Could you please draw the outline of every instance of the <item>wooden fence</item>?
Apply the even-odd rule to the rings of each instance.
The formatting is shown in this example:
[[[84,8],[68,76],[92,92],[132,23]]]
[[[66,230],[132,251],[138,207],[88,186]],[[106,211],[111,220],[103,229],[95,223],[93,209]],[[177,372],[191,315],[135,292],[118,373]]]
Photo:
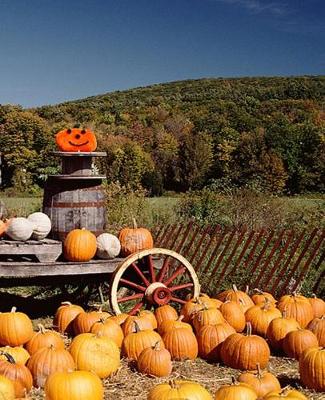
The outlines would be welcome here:
[[[155,247],[160,247],[172,249],[181,254],[189,260],[198,274],[203,291],[212,294],[229,287],[231,283],[236,283],[240,288],[248,285],[252,288],[258,287],[279,296],[286,293],[301,289],[305,292],[314,293],[324,297],[325,293],[325,269],[324,260],[325,252],[324,245],[325,231],[321,229],[294,231],[296,230],[269,230],[263,229],[259,231],[223,228],[219,226],[200,226],[191,221],[190,224],[159,226],[154,229]]]

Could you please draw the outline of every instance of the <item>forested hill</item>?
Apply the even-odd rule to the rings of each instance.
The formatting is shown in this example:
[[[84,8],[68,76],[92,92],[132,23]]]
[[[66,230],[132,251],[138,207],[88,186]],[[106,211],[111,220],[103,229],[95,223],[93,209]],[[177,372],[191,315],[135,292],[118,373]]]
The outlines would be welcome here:
[[[250,185],[265,191],[292,193],[323,190],[322,179],[324,164],[324,122],[325,76],[311,77],[280,77],[188,80],[162,84],[105,94],[51,106],[46,106],[28,111],[45,120],[52,134],[63,127],[78,125],[93,128],[98,136],[100,148],[108,151],[107,164],[100,166],[106,170],[109,180],[133,186],[140,184],[159,192],[162,186],[166,189],[183,190],[211,185],[217,186],[226,182],[231,185]]]

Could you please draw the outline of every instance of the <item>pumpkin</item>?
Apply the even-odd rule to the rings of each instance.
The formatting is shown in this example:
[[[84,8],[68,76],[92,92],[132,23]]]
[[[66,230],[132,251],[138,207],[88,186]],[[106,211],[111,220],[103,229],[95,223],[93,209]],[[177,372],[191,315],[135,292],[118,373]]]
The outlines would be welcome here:
[[[219,387],[215,394],[215,400],[256,400],[257,398],[257,394],[253,388],[245,383],[240,383],[242,382],[236,383],[234,382],[230,385],[223,385]]]
[[[105,319],[101,319],[93,324],[90,332],[94,334],[99,334],[100,336],[104,336],[109,338],[115,342],[120,349],[124,338],[124,336],[123,331],[119,324],[113,320],[109,318]]]
[[[25,345],[26,348],[30,355],[34,354],[38,350],[43,347],[47,347],[54,346],[55,348],[64,349],[65,347],[64,343],[59,333],[49,330],[45,329],[43,325],[39,323],[38,327],[39,331],[34,333],[32,337]]]
[[[72,341],[69,350],[76,364],[76,368],[80,370],[91,371],[101,378],[106,378],[116,371],[120,365],[120,352],[118,347],[114,341],[107,337],[97,334],[95,335],[91,333],[84,333],[75,337]]]
[[[257,371],[253,372],[248,371],[243,373],[239,375],[238,380],[239,382],[244,383],[252,387],[256,392],[258,397],[260,398],[264,396],[268,393],[281,390],[281,386],[278,380],[272,373],[265,371],[261,371],[259,364],[257,364]]]
[[[44,213],[40,212],[37,212],[30,214],[27,218],[28,221],[30,221],[33,227],[32,239],[38,240],[42,240],[43,239],[50,233],[51,229],[51,221],[49,217]]]
[[[86,262],[90,260],[95,256],[97,248],[96,237],[93,233],[83,227],[82,229],[75,229],[69,232],[64,241],[63,248],[64,257],[69,261],[80,262]]]
[[[162,342],[161,336],[156,332],[150,329],[141,330],[137,322],[134,322],[134,331],[126,336],[122,344],[122,352],[124,356],[130,359],[137,360],[142,351],[146,348],[154,346],[158,342]],[[164,343],[160,343],[161,348],[165,348]]]
[[[78,314],[74,320],[73,325],[74,335],[78,335],[82,333],[88,333],[90,332],[93,325],[97,322],[102,319],[104,320],[109,317],[110,317],[110,314],[99,309],[98,311],[82,312]]]
[[[221,312],[216,308],[208,308],[204,307],[203,309],[192,314],[192,324],[195,330],[195,332],[198,332],[201,327],[207,325],[214,325],[222,323],[226,322],[225,321]]]
[[[282,315],[280,311],[267,300],[266,302],[259,305],[256,305],[248,309],[245,314],[246,321],[251,323],[252,327],[252,332],[256,334],[261,336],[266,337],[266,333],[269,325],[272,320],[276,318],[280,318]]]
[[[241,332],[245,329],[246,323],[245,315],[242,309],[242,308],[237,302],[228,300],[223,303],[222,304],[219,309],[221,312],[224,318],[236,331],[237,332]]]
[[[29,239],[32,235],[33,231],[33,225],[27,218],[21,217],[14,217],[16,218],[12,218],[10,223],[6,230],[6,235],[13,240],[21,241],[25,241]]]
[[[265,292],[259,289],[255,288],[254,291],[255,292],[251,297],[251,298],[256,305],[260,304],[264,304],[265,302],[269,302],[275,305],[277,301],[276,300],[271,293]]]
[[[57,349],[52,346],[46,348],[44,347],[40,349],[32,355],[28,361],[27,366],[31,372],[33,377],[34,386],[39,387],[43,387],[48,376],[55,372],[64,372],[75,369],[75,363],[72,356],[67,350],[63,349]]]
[[[308,400],[306,396],[305,396],[300,392],[296,390],[292,390],[285,388],[281,390],[276,392],[271,392],[266,395],[263,399],[264,400],[279,400],[283,399],[296,400]]]
[[[135,220],[133,217],[133,228],[125,228],[120,231],[119,235],[119,239],[121,246],[121,256],[126,257],[141,250],[153,248],[153,239],[150,231],[144,228],[138,228]]]
[[[308,348],[303,351],[299,359],[299,367],[300,377],[305,386],[311,389],[318,391],[325,391],[325,347],[311,347],[313,348]]]
[[[232,285],[232,289],[227,290],[222,292],[217,295],[217,299],[221,300],[223,302],[228,301],[226,300],[236,301],[242,308],[245,313],[249,307],[255,306],[254,305],[254,303],[248,294],[248,287],[247,287],[245,292],[237,289],[236,285]]]
[[[104,389],[101,381],[96,374],[86,371],[70,371],[66,372],[58,372],[54,373],[48,378],[44,389],[47,400],[103,400],[104,396]]]
[[[221,323],[214,325],[208,325],[201,327],[197,334],[198,348],[199,355],[200,357],[209,361],[220,361],[220,350],[222,342],[230,335],[236,332],[232,326],[227,323]]]
[[[16,398],[15,393],[14,385],[13,382],[4,376],[0,375],[0,399],[3,400],[13,400]]]
[[[121,245],[119,240],[115,235],[108,233],[103,233],[98,236],[96,240],[97,246],[96,255],[98,258],[105,259],[112,259],[118,256],[120,252],[121,248]]]
[[[25,365],[21,364],[17,364],[14,359],[11,355],[7,353],[3,353],[7,360],[0,360],[0,375],[4,376],[12,381],[14,385],[15,396],[20,397],[24,396],[25,392],[29,392],[31,390],[33,383],[33,379],[30,371]]]
[[[294,358],[298,360],[303,351],[308,348],[313,347],[318,347],[318,341],[316,336],[310,331],[306,329],[297,329],[299,330],[292,331],[287,334],[283,340],[283,349],[287,356]]]
[[[24,313],[16,312],[16,307],[12,307],[11,312],[0,313],[0,344],[7,346],[18,346],[23,345],[30,340],[33,335],[33,330],[32,323],[28,316]]]
[[[305,328],[308,324],[314,317],[314,312],[312,307],[310,303],[306,297],[294,293],[291,295],[286,295],[281,297],[277,305],[278,309],[283,312],[285,311],[287,317],[295,318],[301,327],[301,328]]]
[[[314,333],[318,340],[319,344],[319,346],[324,347],[325,347],[325,315],[324,315],[320,318],[316,318],[314,319],[308,324],[307,329],[308,329]]]
[[[162,342],[157,342],[155,345],[144,349],[140,354],[137,361],[137,367],[138,371],[144,374],[150,375],[158,377],[162,377],[170,375],[172,368],[172,364],[170,352],[159,344]]]
[[[193,298],[193,299],[186,301],[183,305],[180,312],[180,315],[183,316],[183,321],[186,322],[190,322],[192,318],[192,314],[204,308],[206,305],[203,301],[198,298]]]
[[[319,318],[325,315],[325,301],[320,298],[318,298],[314,293],[311,298],[307,298],[310,303],[313,309],[315,318]]]
[[[154,312],[157,322],[158,328],[164,321],[171,320],[177,320],[178,316],[178,314],[175,308],[168,304],[165,305],[161,306],[160,306],[156,308]]]
[[[256,335],[252,335],[251,324],[247,322],[247,330],[246,335],[239,333],[235,333],[227,337],[222,344],[220,354],[224,364],[232,368],[244,370],[254,370],[257,364],[260,364],[261,368],[265,368],[269,360],[270,354],[270,350],[266,341],[261,337]]]
[[[167,332],[174,329],[185,328],[190,329],[192,332],[192,326],[189,324],[182,321],[183,317],[184,316],[180,316],[177,320],[166,320],[162,322],[158,328],[158,331],[160,335],[162,335]]]
[[[189,381],[176,380],[168,383],[162,383],[155,386],[150,390],[146,400],[196,400],[212,400],[212,397],[206,389],[197,383]]]
[[[137,312],[137,316],[141,319],[145,319],[150,322],[154,330],[155,329],[159,326],[158,325],[157,320],[154,313],[152,311],[146,310],[142,310]]]
[[[188,359],[193,360],[197,358],[198,352],[198,345],[197,340],[193,332],[186,328],[181,328],[168,331],[162,336],[165,346],[171,354],[173,360],[184,360]]]
[[[122,325],[125,320],[129,317],[129,314],[125,313],[119,313],[121,314],[113,315],[110,317],[109,316],[110,320],[111,320],[119,324],[120,325]]]
[[[0,237],[4,236],[11,222],[11,219],[10,219],[3,221],[4,220],[0,220]]]
[[[134,332],[135,327],[135,323],[136,323],[140,330],[154,330],[154,327],[152,322],[150,319],[144,318],[140,316],[128,316],[121,326],[124,334],[124,336],[126,336],[131,333]]]
[[[65,129],[58,132],[55,137],[56,143],[60,151],[67,152],[92,152],[96,150],[97,146],[97,142],[96,137],[93,132],[87,129],[71,128],[73,129]]]
[[[300,327],[299,323],[293,318],[286,317],[286,313],[284,312],[281,317],[273,319],[270,323],[267,329],[266,336],[270,344],[273,349],[278,350],[282,349],[283,340],[288,333],[295,330],[299,329]]]
[[[219,308],[223,302],[221,300],[214,298],[209,297],[208,295],[204,293],[200,293],[199,298],[198,296],[197,300],[202,302],[208,308]]]
[[[14,347],[6,346],[0,348],[0,353],[3,352],[10,354],[14,359],[17,364],[21,364],[25,365],[30,357],[30,355],[26,349],[22,347],[18,346]],[[0,359],[6,359],[5,355],[0,355]]]
[[[53,322],[54,327],[61,333],[73,334],[73,322],[77,315],[85,311],[81,306],[73,304],[69,302],[62,302],[60,307],[57,310]]]

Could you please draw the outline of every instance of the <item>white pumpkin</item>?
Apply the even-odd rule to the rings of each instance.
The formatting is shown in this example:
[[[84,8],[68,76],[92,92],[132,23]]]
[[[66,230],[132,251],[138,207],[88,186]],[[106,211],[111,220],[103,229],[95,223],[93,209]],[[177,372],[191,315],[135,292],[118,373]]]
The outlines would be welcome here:
[[[24,241],[28,240],[31,236],[33,232],[33,225],[27,218],[21,217],[11,218],[11,223],[6,231],[6,235],[10,237],[11,239],[15,240]]]
[[[45,238],[49,233],[51,230],[51,221],[49,217],[45,214],[41,212],[37,212],[30,214],[27,219],[32,223],[33,227],[33,231],[32,238],[36,240],[41,240]]]
[[[119,239],[115,236],[111,234],[107,233],[103,233],[98,236],[96,240],[97,242],[97,251],[96,253],[97,257],[104,259],[111,259],[116,257],[119,255],[121,247]]]

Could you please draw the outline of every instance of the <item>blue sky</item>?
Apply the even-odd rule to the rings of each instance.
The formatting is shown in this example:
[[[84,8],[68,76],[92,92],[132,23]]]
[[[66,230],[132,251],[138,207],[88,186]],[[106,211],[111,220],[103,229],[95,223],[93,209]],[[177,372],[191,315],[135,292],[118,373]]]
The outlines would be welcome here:
[[[317,75],[325,74],[325,0],[113,0],[0,0],[0,104],[14,103],[28,107],[62,102],[108,92],[159,83],[192,78],[211,77]]]

